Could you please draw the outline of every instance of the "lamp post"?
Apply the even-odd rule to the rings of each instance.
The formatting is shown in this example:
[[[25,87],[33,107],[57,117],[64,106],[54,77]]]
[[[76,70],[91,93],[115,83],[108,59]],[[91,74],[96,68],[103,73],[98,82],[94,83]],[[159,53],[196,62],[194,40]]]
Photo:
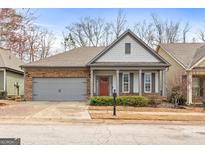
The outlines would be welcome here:
[[[113,116],[116,116],[116,100],[117,94],[115,89],[114,88],[113,97]]]

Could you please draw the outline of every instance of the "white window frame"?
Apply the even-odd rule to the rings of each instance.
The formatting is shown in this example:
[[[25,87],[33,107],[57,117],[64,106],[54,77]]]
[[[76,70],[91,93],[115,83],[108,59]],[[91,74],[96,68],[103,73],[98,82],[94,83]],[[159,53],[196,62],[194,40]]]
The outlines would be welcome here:
[[[123,72],[122,79],[122,92],[125,93],[129,93],[130,91],[130,73],[128,72]],[[128,91],[125,91],[124,88],[124,75],[128,75]]]
[[[145,72],[144,75],[144,92],[147,93],[151,93],[152,91],[152,73],[150,72]],[[150,77],[150,82],[146,82],[146,75],[149,75]],[[147,91],[146,88],[146,84],[150,84],[150,91]]]

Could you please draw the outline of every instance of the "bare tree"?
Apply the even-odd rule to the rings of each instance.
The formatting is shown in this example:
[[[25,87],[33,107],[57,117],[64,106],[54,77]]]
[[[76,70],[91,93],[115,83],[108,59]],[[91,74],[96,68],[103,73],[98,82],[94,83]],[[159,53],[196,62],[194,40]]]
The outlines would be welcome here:
[[[103,32],[104,37],[104,40],[103,45],[108,46],[113,39],[112,37],[113,35],[112,29],[110,28],[112,28],[112,24],[108,23],[107,22],[104,28],[104,34]]]
[[[77,46],[83,47],[81,46],[86,46],[88,45],[88,41],[87,38],[84,33],[82,27],[80,23],[74,23],[66,27],[66,31],[67,30],[69,35],[64,37],[65,38],[67,39],[65,40],[64,38],[64,42],[65,41],[69,41],[66,43],[68,46],[69,47],[73,46],[69,43],[71,42],[73,45],[73,42],[75,42],[74,44]]]
[[[191,25],[190,27],[189,22],[187,22],[184,27],[182,31],[183,43],[186,43],[187,41],[187,34],[191,29]]]
[[[152,47],[153,47],[155,39],[154,28],[154,27],[153,23],[149,23],[145,20],[142,21],[144,22],[139,22],[134,25],[134,31],[138,36],[140,38],[144,41],[149,45]]]
[[[164,28],[164,23],[159,19],[158,15],[154,14],[151,14],[152,19],[155,26],[156,34],[157,32],[156,36],[156,40],[158,43],[162,43],[163,41],[163,34],[165,27]]]
[[[199,35],[199,39],[204,42],[205,42],[205,24],[203,24],[199,30],[198,35]]]
[[[115,34],[115,37],[118,38],[123,31],[124,31],[126,27],[125,28],[126,24],[127,20],[126,21],[126,16],[122,9],[119,9],[117,17],[115,22],[112,23],[112,28]]]
[[[0,9],[0,43],[1,47],[9,49],[15,54],[22,60],[31,62],[47,56],[51,48],[52,43],[51,42],[50,34],[47,30],[43,31],[42,31],[41,27],[38,26],[34,24],[34,22],[36,18],[36,16],[34,16],[34,12],[29,9],[17,9],[19,10],[11,9]]]
[[[105,23],[103,19],[99,18],[98,18],[95,20],[94,21],[93,29],[94,33],[94,38],[95,42],[94,46],[99,46],[100,44],[101,39],[103,38],[103,34],[104,32],[103,31],[105,30],[104,26],[105,28]]]
[[[64,41],[64,45],[65,49],[69,48],[69,49],[77,47],[88,46],[102,46],[100,45],[104,44],[104,34],[107,36],[107,38],[110,33],[110,29],[103,19],[99,18],[94,18],[86,17],[77,22],[73,23],[70,25],[66,27],[67,33],[63,33]],[[107,30],[106,33],[107,34],[105,34],[105,30]]]
[[[174,43],[179,41],[180,27],[180,23],[178,22],[174,23],[176,22],[170,21],[166,21],[165,24],[165,29],[164,42],[167,43]]]
[[[53,33],[48,31],[47,29],[42,29],[41,31],[40,29],[39,42],[40,40],[40,45],[38,55],[38,59],[42,59],[47,57],[51,55],[52,47],[54,43],[55,38]]]

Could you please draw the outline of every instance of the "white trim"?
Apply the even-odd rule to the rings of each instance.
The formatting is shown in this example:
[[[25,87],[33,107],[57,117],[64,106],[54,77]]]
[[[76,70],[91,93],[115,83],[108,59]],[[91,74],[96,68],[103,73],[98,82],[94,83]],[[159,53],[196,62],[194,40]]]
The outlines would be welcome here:
[[[125,93],[129,93],[130,91],[130,73],[128,72],[123,72],[122,77],[122,92]],[[124,91],[124,76],[125,74],[128,75],[128,91]]]
[[[96,67],[92,66],[91,68],[94,70],[99,70],[97,71],[102,70],[107,70],[105,71],[110,70],[115,70],[128,71],[126,70],[130,71],[131,70],[135,71],[144,70],[144,71],[149,70],[153,70],[154,71],[159,70],[163,70],[166,68],[164,67],[160,67],[162,66],[157,67],[159,66],[153,67],[134,67],[136,66],[128,67],[108,67],[110,66],[106,67]]]
[[[175,57],[170,53],[166,51],[168,50],[165,50],[160,44],[159,47],[160,48],[162,49],[172,58],[181,66],[186,70],[188,69]],[[158,51],[159,53],[159,48],[158,50],[157,52],[159,55]]]
[[[155,92],[158,93],[159,93],[159,77],[158,72],[155,72]]]
[[[144,75],[144,93],[151,93],[152,91],[152,73],[150,72],[145,72]],[[146,75],[150,75],[150,83],[149,83],[150,85],[150,91],[146,91],[146,90],[145,86],[148,82],[146,82]]]
[[[139,73],[139,96],[143,95],[142,94],[142,70],[140,68]]]
[[[192,104],[192,72],[190,71],[188,72],[186,73],[188,73],[187,76],[187,104]]]
[[[118,96],[119,94],[119,70],[116,70],[116,92]],[[114,82],[113,81],[113,83],[114,83]]]
[[[90,95],[92,98],[93,94],[93,70],[91,68],[90,73]]]
[[[199,61],[189,68],[190,70],[194,68],[194,67],[198,65],[204,60],[205,60],[205,57],[204,57],[199,60]]]
[[[4,69],[4,90],[5,92],[7,88],[6,87],[6,69]]]
[[[135,72],[133,76],[134,80],[133,78],[133,91],[134,93],[138,93],[139,91],[139,75],[138,74],[140,73],[136,72]]]

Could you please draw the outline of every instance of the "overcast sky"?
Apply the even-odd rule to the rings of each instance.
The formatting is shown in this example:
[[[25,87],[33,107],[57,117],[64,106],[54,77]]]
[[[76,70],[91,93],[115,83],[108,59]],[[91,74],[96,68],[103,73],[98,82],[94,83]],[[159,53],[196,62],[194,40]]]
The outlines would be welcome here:
[[[72,9],[68,8],[70,9],[35,9],[35,11],[37,11],[38,16],[39,16],[36,22],[40,25],[46,27],[52,31],[56,34],[57,38],[55,46],[56,49],[61,50],[62,47],[60,43],[62,38],[62,31],[65,31],[65,26],[68,25],[73,22],[77,21],[83,17],[89,16],[92,17],[101,17],[105,19],[107,21],[112,21],[117,15],[118,9],[107,9],[109,8],[103,9]],[[150,14],[153,13],[157,14],[163,19],[171,19],[175,21],[189,22],[192,27],[192,34],[188,34],[191,35],[196,35],[196,31],[198,30],[205,20],[205,9],[146,9],[140,8],[138,9],[123,9],[125,14],[126,14],[127,20],[127,26],[131,28],[135,23],[141,21],[145,19],[149,20],[150,18]]]

